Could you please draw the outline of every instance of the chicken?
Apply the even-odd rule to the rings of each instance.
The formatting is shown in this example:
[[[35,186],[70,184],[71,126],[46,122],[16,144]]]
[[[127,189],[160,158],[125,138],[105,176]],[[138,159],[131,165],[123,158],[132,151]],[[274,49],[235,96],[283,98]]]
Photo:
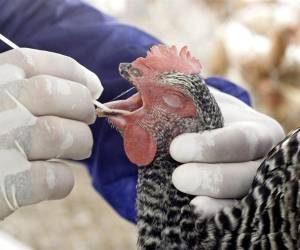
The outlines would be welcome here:
[[[138,171],[137,199],[138,229],[138,249],[159,249],[163,250],[174,249],[206,249],[295,249],[300,247],[299,232],[299,216],[300,198],[299,179],[300,175],[298,130],[291,134],[268,154],[258,171],[250,191],[241,201],[232,207],[226,207],[210,219],[204,219],[195,213],[190,203],[192,196],[180,192],[172,185],[171,176],[178,164],[169,156],[169,145],[173,138],[181,133],[196,132],[223,127],[223,120],[221,112],[214,98],[210,93],[205,81],[200,75],[201,66],[198,60],[191,56],[185,47],[178,52],[175,46],[169,47],[161,45],[152,48],[148,53],[146,58],[139,58],[131,63],[121,63],[119,69],[121,75],[136,87],[139,92],[126,100],[112,102],[105,104],[107,108],[106,114],[111,122],[121,133],[124,139],[124,148],[129,159],[139,166]],[[122,110],[127,112],[117,112]]]

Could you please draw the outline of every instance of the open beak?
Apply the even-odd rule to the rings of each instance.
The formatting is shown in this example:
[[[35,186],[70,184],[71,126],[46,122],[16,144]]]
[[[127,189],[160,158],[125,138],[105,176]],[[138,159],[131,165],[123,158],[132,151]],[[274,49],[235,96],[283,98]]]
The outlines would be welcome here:
[[[98,102],[93,103],[97,106],[96,113],[98,117],[105,117],[109,118],[110,122],[114,125],[120,130],[123,131],[128,122],[133,116],[139,110],[143,108],[143,103],[142,96],[140,92],[136,93],[130,97],[124,100],[120,100],[109,102],[102,104]]]
[[[109,102],[104,104],[95,103],[96,107],[97,105],[96,113],[98,117],[105,117],[109,118],[110,122],[118,129],[122,131],[123,131],[128,123],[128,122],[135,112],[136,112],[142,108],[143,106],[142,98],[140,93],[137,93],[125,100],[121,100]]]
[[[143,102],[141,93],[139,91],[127,99],[123,100],[112,101],[104,104],[99,103],[95,102],[96,107],[97,105],[96,113],[98,117],[108,117],[110,121],[120,129],[124,128],[129,118],[137,111],[143,107]],[[120,63],[119,68],[119,72],[122,77],[132,83],[138,91],[138,88],[133,81],[131,81],[129,72],[132,67],[132,63]]]

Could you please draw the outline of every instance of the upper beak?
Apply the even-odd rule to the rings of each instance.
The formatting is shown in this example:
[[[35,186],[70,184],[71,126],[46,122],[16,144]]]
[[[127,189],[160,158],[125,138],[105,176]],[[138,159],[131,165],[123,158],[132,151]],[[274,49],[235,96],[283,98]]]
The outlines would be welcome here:
[[[132,68],[132,64],[130,63],[120,63],[119,66],[119,72],[122,77],[129,81],[130,81],[130,77],[129,72],[130,68]]]

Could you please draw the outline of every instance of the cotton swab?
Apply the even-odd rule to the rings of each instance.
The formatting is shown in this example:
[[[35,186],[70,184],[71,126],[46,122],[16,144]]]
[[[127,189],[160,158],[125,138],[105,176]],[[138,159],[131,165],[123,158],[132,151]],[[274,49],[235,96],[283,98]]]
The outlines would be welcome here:
[[[111,109],[103,104],[95,100],[94,102],[93,100],[94,105],[97,107],[96,112],[98,117],[105,117],[121,115],[126,115],[130,114],[130,112],[126,110],[112,109]]]
[[[0,39],[1,41],[9,46],[14,49],[20,48],[19,46],[14,43],[6,37],[0,33]]]

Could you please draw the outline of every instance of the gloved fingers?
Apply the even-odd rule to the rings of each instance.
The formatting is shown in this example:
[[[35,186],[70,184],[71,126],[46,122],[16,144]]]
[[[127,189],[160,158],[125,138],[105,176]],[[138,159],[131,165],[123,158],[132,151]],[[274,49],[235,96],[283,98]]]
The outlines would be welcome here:
[[[93,138],[89,127],[85,123],[77,121],[51,116],[42,116],[44,117],[39,117],[35,125],[30,132],[30,142],[28,139],[28,144],[24,146],[24,150],[29,160],[40,160],[56,158],[65,159],[81,160],[87,158],[91,155],[91,151],[93,143]]]
[[[36,203],[40,201],[47,200],[56,200],[64,198],[70,193],[73,188],[74,184],[74,178],[73,173],[71,169],[67,164],[63,162],[53,161],[35,161],[31,163],[31,173],[32,196],[32,200],[28,199],[20,199],[21,205],[28,205]]]
[[[13,165],[9,166],[2,163],[0,166],[4,171],[1,176],[0,183],[1,187],[0,198],[0,218],[4,218],[20,207],[37,203],[46,200],[50,200],[61,199],[67,196],[71,191],[74,185],[74,179],[72,171],[65,163],[59,162],[46,162],[41,161],[37,162],[29,162],[24,159],[17,163],[18,165]],[[22,166],[21,165],[26,163],[26,167]]]
[[[240,163],[221,163],[217,164],[199,163],[189,163],[181,165],[174,170],[172,177],[172,181],[175,187],[182,192],[193,195],[208,196],[216,198],[221,198],[228,199],[239,198],[243,196],[248,192],[258,168],[262,160],[253,161]]]
[[[262,123],[254,121],[246,121],[244,122],[236,122],[222,128],[201,132],[203,133],[189,133],[180,135],[173,140],[170,147],[170,154],[176,161],[184,163],[189,162],[206,162],[210,163],[219,162],[237,162],[250,161],[264,156],[271,148],[275,143],[274,136],[277,132],[281,135],[282,132]],[[282,137],[278,135],[278,139]]]
[[[0,86],[8,82],[24,79],[26,76],[24,70],[14,65],[10,64],[0,64]]]
[[[76,120],[83,121],[89,124],[93,123],[96,119],[95,110],[92,97],[89,90],[85,86],[71,81],[45,75],[41,75],[18,81],[11,82],[3,87],[30,111],[30,112],[36,116],[42,116],[51,115]]]
[[[79,121],[62,118],[54,116],[46,116],[36,117],[23,105],[7,91],[5,91],[7,99],[5,106],[0,104],[0,126],[1,124],[0,136],[1,142],[0,149],[15,147],[16,146],[22,149],[30,160],[45,160],[55,158],[80,160],[90,156],[93,142],[91,131],[87,124]],[[1,110],[4,106],[5,110]],[[0,103],[2,101],[0,97]]]
[[[43,74],[50,75],[80,83],[86,86],[90,91],[93,98],[98,99],[103,90],[103,88],[99,79],[95,74],[87,69],[71,58],[66,56],[51,52],[24,48],[14,49],[0,54],[0,65],[7,64],[12,64],[17,66],[21,68],[25,71],[27,78]]]
[[[237,202],[237,200],[231,199],[216,199],[206,196],[198,196],[193,199],[190,203],[194,208],[194,212],[199,215],[200,219],[207,219],[212,217],[218,213],[220,211],[226,207],[233,207]]]

